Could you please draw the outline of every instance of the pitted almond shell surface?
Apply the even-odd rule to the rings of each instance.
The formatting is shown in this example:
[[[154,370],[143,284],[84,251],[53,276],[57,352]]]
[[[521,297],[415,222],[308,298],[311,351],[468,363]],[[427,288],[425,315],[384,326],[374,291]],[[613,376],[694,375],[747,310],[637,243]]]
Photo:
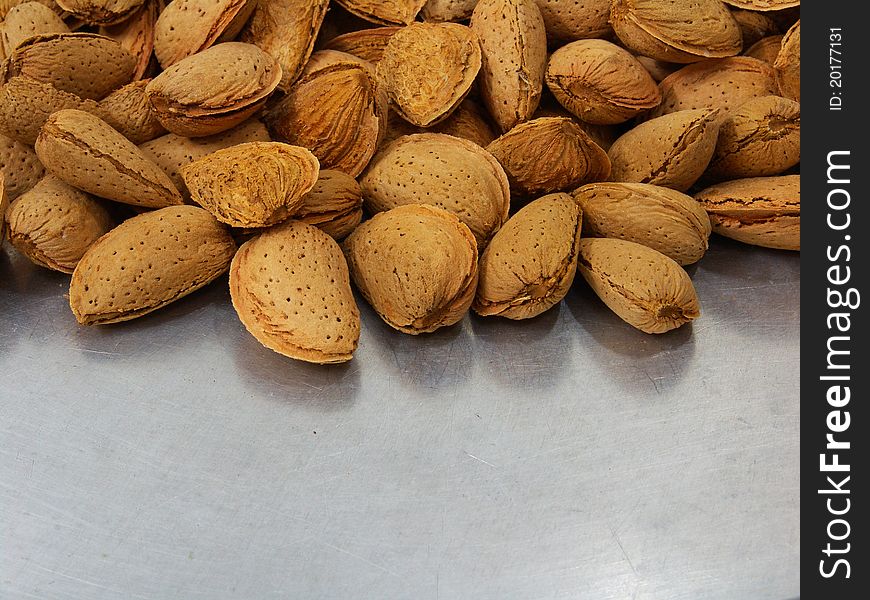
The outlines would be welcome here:
[[[746,178],[720,183],[703,190],[694,196],[708,212],[715,233],[746,243],[765,247],[800,251],[800,175],[786,175],[786,176]]]
[[[764,61],[772,66],[780,52],[783,35],[771,35],[760,40],[755,43],[745,51],[744,55],[753,58]]]
[[[796,7],[800,5],[800,0],[722,0],[727,4],[737,8],[754,11],[776,11]]]
[[[654,249],[671,258],[681,265],[691,264],[701,259],[707,249],[711,230],[710,220],[703,207],[692,197],[668,188],[648,184],[607,182],[589,184],[578,189],[573,194],[583,211],[585,237],[603,237],[620,239],[635,242]]]
[[[573,42],[562,47],[551,55],[546,72],[546,81],[549,88],[562,105],[581,120],[595,124],[610,124],[621,123],[661,103],[661,95],[657,85],[647,70],[627,51],[605,40],[592,39]]]
[[[90,25],[109,25],[121,22],[133,15],[142,5],[147,0],[55,0],[60,8],[75,17]]]
[[[610,174],[610,158],[571,118],[543,117],[520,124],[490,144],[487,149],[499,162],[506,171],[513,195],[523,197],[533,197],[552,192],[572,190],[586,182],[606,180]]]
[[[543,19],[535,0],[480,0],[474,10],[470,26],[479,36],[482,54],[482,64],[479,78],[482,98],[490,113],[503,132],[530,118],[538,107],[543,86],[547,58],[546,49],[547,42]]]
[[[218,44],[178,62],[161,73],[146,87],[146,92],[161,122],[168,131],[187,137],[202,137],[219,133],[240,124],[260,108],[281,80],[281,68],[273,58],[252,44],[228,42]]]
[[[355,177],[361,173],[374,154],[386,126],[387,110],[375,79],[365,66],[350,62],[339,62],[302,77],[293,87],[290,93],[268,112],[265,119],[273,139],[308,148],[319,160],[322,168],[341,170]]]
[[[351,176],[336,170],[321,170],[316,182],[310,191],[303,196],[301,204],[293,218],[315,226],[337,240],[341,240],[357,227],[362,219],[362,193],[358,182]]]
[[[431,22],[440,22],[463,21],[469,19],[478,0],[427,0],[420,13],[424,21]]]
[[[232,303],[245,328],[265,347],[291,358],[319,364],[345,362],[351,359],[358,343],[360,328],[360,316],[350,285],[347,263],[338,244],[329,236],[315,227],[295,220],[290,220],[266,231],[242,245],[232,261],[229,280]]]
[[[6,193],[11,201],[31,188],[43,177],[45,170],[32,147],[0,134],[0,172],[5,182]]]
[[[781,49],[774,62],[777,84],[782,95],[790,99],[800,102],[800,19],[786,32],[781,42]]]
[[[576,272],[581,229],[582,210],[569,194],[560,193],[544,196],[531,202],[512,216],[493,238],[481,256],[479,266],[480,276],[473,307],[476,313],[486,316],[497,315],[512,319],[527,319],[541,314],[562,300],[570,288]]]
[[[189,193],[181,176],[181,168],[207,155],[222,149],[248,142],[266,142],[271,141],[266,127],[258,120],[252,119],[236,127],[213,136],[197,138],[187,138],[171,133],[142,144],[140,149],[146,157],[157,165],[167,174],[174,185],[187,197]]]
[[[325,45],[325,49],[341,51],[351,54],[375,64],[380,61],[391,37],[402,28],[398,26],[386,26],[349,32],[335,37]]]
[[[583,238],[580,243],[579,272],[603,302],[619,317],[634,327],[648,333],[665,333],[700,317],[700,308],[694,287],[686,271],[672,259],[649,247],[629,241],[607,238]]]
[[[371,22],[386,25],[407,25],[413,22],[427,0],[336,0],[338,4],[353,14]]]
[[[552,42],[565,42],[590,38],[604,38],[612,36],[612,30],[609,22],[610,0],[536,0],[544,21],[548,39]]]
[[[12,54],[17,47],[28,38],[38,35],[58,33],[68,33],[69,29],[57,13],[47,6],[38,2],[31,1],[12,7],[0,24],[0,59]]]
[[[741,30],[728,9],[720,0],[676,0],[668,3],[658,0],[613,0],[611,4],[610,22],[619,39],[629,48],[642,55],[668,62],[681,63],[691,63],[707,58],[721,58],[738,54],[742,48]]]
[[[746,49],[749,48],[763,38],[776,34],[778,31],[778,27],[775,21],[768,16],[761,12],[739,9],[732,9],[731,13],[741,30],[742,45],[745,53]]]
[[[304,67],[300,76],[301,78],[305,78],[316,72],[337,64],[356,64],[366,69],[376,81],[377,77],[376,66],[369,61],[348,53],[336,50],[323,49],[313,52]],[[386,94],[383,90],[384,85],[379,85],[378,88],[381,92],[384,104],[388,104],[388,98]]]
[[[167,175],[132,143],[121,134],[99,118],[80,110],[63,110],[55,113],[47,120],[36,142],[36,152],[46,169],[70,185],[97,196],[123,203],[152,208],[162,207],[182,203],[182,197]]]
[[[490,153],[469,141],[442,134],[425,133],[401,137],[385,147],[375,156],[360,181],[366,207],[370,213],[382,212],[406,204],[431,204],[452,212],[472,231],[481,249],[507,219],[510,202],[509,182],[503,168]]]
[[[750,100],[721,123],[715,152],[704,178],[713,181],[775,175],[787,170],[800,162],[800,104],[792,100],[776,96],[766,96]]]
[[[34,1],[50,8],[59,15],[62,15],[64,11],[57,4],[54,0],[0,0],[0,20],[5,19],[9,12],[15,7],[27,2]]]
[[[484,148],[497,138],[495,134],[484,109],[472,100],[466,98],[447,118],[428,128],[419,127],[412,125],[397,115],[392,115],[389,119],[387,132],[380,143],[380,148],[404,135],[429,132],[434,133],[440,133],[468,140]]]
[[[708,165],[715,149],[719,127],[718,111],[706,109],[680,111],[665,115],[640,124],[627,132],[614,142],[608,153],[611,161],[611,180],[619,182],[649,183],[671,188],[680,191],[686,191],[701,177]]]
[[[100,102],[100,115],[105,121],[135,144],[141,144],[166,134],[166,130],[158,120],[145,93],[145,89],[150,80],[146,79],[133,82],[115,91]]]
[[[88,33],[57,33],[36,36],[26,40],[12,53],[4,67],[6,78],[22,75],[53,86],[60,91],[75,95],[83,99],[99,100],[132,80],[136,66],[134,58],[116,41],[104,36]]]
[[[162,0],[147,0],[134,15],[122,22],[115,25],[104,26],[99,29],[99,33],[115,40],[134,57],[136,65],[132,79],[139,80],[143,78],[152,62],[152,58],[154,47],[155,29]]]
[[[210,47],[219,40],[231,40],[236,37],[258,4],[258,0],[172,0],[160,14],[155,26],[154,43],[155,54],[161,66],[165,69],[185,58]],[[270,0],[259,0],[264,4]]]
[[[7,214],[10,242],[23,254],[36,264],[65,273],[71,273],[88,248],[99,238],[110,230],[114,224],[106,209],[94,198],[64,183],[55,177],[50,175],[43,179],[30,190],[12,202]]]
[[[705,108],[720,109],[720,118],[724,118],[728,114],[755,97],[779,94],[773,67],[765,62],[749,57],[742,56],[715,60],[709,60],[685,66],[663,80],[660,84],[662,103],[648,114],[651,118],[678,111]]]
[[[414,23],[402,29],[392,36],[377,68],[378,78],[384,84],[391,103],[402,117],[413,124],[423,127],[428,127],[447,117],[459,104],[469,92],[481,66],[481,51],[477,34],[466,26],[453,23]]]
[[[249,142],[214,152],[182,168],[181,174],[194,202],[211,212],[220,221],[235,227],[266,227],[282,221],[293,215],[302,204],[303,197],[316,183],[319,171],[319,164],[315,156],[307,149],[278,142]]]
[[[477,247],[471,231],[452,214],[435,206],[413,204],[401,206],[376,215],[356,228],[343,244],[354,283],[366,299],[387,324],[400,331],[411,334],[427,333],[460,321],[472,303],[478,278]]]
[[[191,206],[173,206],[144,213],[127,220],[102,237],[89,248],[77,265],[70,284],[70,306],[78,322],[85,325],[114,323],[139,317],[158,309],[203,287],[227,271],[236,249],[235,243],[225,227],[204,209]]]

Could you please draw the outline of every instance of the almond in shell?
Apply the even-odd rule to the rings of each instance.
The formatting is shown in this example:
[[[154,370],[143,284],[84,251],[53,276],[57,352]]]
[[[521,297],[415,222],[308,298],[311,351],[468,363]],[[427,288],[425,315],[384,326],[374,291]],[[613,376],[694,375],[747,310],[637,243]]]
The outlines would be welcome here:
[[[428,22],[439,22],[462,21],[468,19],[471,15],[474,8],[478,0],[427,0],[420,13],[423,19]]]
[[[154,139],[166,133],[165,129],[157,118],[144,90],[151,81],[146,79],[133,82],[115,91],[100,102],[100,115],[105,121],[135,144],[140,144]]]
[[[407,25],[413,22],[427,0],[336,0],[339,4],[353,14],[371,22],[386,25]]]
[[[338,244],[325,233],[312,226],[293,219],[266,231],[242,245],[232,262],[229,280],[232,303],[245,328],[264,346],[291,358],[319,364],[346,362],[351,359],[358,343],[360,328],[360,316],[351,290],[347,264]]]
[[[159,13],[159,9],[163,4],[162,0],[146,0],[145,4],[132,16],[128,19],[115,25],[101,27],[99,31],[101,35],[109,37],[116,41],[135,58],[136,65],[132,80],[140,80],[145,76],[152,61],[154,47],[155,29]]]
[[[610,0],[536,0],[542,15],[548,39],[552,42],[559,42],[572,41],[580,39],[609,37],[613,34],[609,22]]]
[[[360,224],[363,213],[362,206],[363,202],[361,188],[354,178],[340,171],[332,170],[321,170],[317,181],[311,190],[303,196],[302,203],[294,215],[294,219],[316,226],[336,240],[342,240]]]
[[[763,12],[772,11],[777,11],[800,6],[800,0],[722,0],[727,4],[734,7],[747,10]]]
[[[11,201],[34,186],[43,176],[45,171],[33,148],[6,136],[0,134],[0,172],[5,182],[6,193]]]
[[[672,259],[649,247],[629,241],[609,238],[583,238],[580,243],[579,272],[603,302],[622,319],[634,327],[646,333],[665,333],[700,317],[700,308],[694,287],[686,271]]]
[[[485,316],[496,315],[512,319],[525,319],[537,316],[560,302],[568,292],[575,277],[580,238],[582,210],[569,194],[560,193],[548,195],[533,201],[518,211],[497,233],[482,254],[479,265],[480,275],[473,308],[477,313]]]
[[[744,55],[753,58],[761,60],[773,66],[780,50],[783,35],[773,35],[761,39],[754,44],[745,51]]]
[[[682,265],[695,263],[702,258],[707,249],[711,230],[710,220],[702,206],[693,198],[675,190],[649,184],[635,183],[592,183],[574,191],[574,197],[582,208],[584,217],[584,236],[614,238],[638,243],[658,251]]]
[[[0,24],[0,59],[8,56],[23,42],[27,39],[37,35],[59,33],[68,33],[69,29],[57,13],[47,6],[38,2],[26,2],[11,8],[4,19]]]
[[[781,49],[774,62],[777,84],[782,95],[790,99],[800,102],[800,21],[798,20],[786,33],[781,42]]]
[[[141,7],[145,0],[55,0],[60,7],[66,12],[88,24],[95,25],[109,25],[121,22],[129,18]]]
[[[380,61],[391,37],[402,28],[394,25],[349,32],[335,37],[325,45],[325,49],[341,51],[351,54],[375,64]]]
[[[427,333],[456,323],[463,318],[472,303],[478,278],[476,242],[469,229],[452,214],[435,206],[412,204],[398,207],[376,215],[356,228],[343,244],[354,283],[366,299],[387,324],[400,331],[411,334]]]
[[[765,37],[773,35],[777,33],[778,27],[775,21],[763,13],[750,10],[734,9],[730,11],[741,31],[742,45],[744,50],[750,47]]]

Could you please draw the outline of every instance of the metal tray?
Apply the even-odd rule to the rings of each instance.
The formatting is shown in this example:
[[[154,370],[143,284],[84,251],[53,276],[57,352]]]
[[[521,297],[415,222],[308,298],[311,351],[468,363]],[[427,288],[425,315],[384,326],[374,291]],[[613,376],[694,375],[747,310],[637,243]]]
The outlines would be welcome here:
[[[580,279],[561,306],[527,323],[468,317],[458,326],[419,338],[394,332],[364,305],[361,344],[351,364],[321,368],[283,358],[263,348],[244,330],[229,303],[225,279],[148,317],[114,327],[77,327],[66,303],[67,277],[31,266],[7,246],[0,257],[0,597],[52,599],[407,598],[540,599],[783,599],[799,594],[799,259],[796,253],[769,251],[716,239],[707,257],[691,270],[704,313],[694,324],[662,336],[647,336],[625,325],[599,302]]]

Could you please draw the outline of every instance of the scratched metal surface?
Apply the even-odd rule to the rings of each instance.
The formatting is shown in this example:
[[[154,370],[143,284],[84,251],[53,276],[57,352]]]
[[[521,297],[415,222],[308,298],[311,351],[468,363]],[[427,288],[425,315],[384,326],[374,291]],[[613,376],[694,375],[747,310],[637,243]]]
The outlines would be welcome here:
[[[362,341],[350,365],[324,368],[295,363],[263,349],[243,330],[228,302],[224,281],[136,323],[103,328],[77,328],[63,298],[68,278],[29,266],[8,247],[0,259],[0,598],[58,599],[407,598],[537,599],[541,598],[782,600],[799,594],[798,393],[799,260],[796,254],[766,251],[717,240],[703,262],[692,271],[705,313],[694,325],[660,337],[645,336],[620,323],[579,281],[560,308],[528,323],[468,318],[459,326],[420,339],[394,333],[364,306]]]

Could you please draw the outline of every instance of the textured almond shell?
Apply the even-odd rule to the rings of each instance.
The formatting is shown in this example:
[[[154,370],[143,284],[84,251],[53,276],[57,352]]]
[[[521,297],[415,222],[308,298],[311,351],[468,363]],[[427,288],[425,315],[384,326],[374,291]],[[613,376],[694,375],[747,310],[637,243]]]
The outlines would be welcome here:
[[[478,277],[476,243],[469,229],[452,214],[434,206],[414,204],[401,206],[377,215],[360,225],[345,241],[343,246],[354,282],[362,294],[387,324],[400,331],[411,334],[425,333],[457,323],[468,310],[473,299]]]
[[[0,59],[8,56],[25,40],[36,35],[59,33],[68,33],[69,29],[56,12],[43,4],[31,1],[12,7],[0,25]]]
[[[55,0],[58,5],[65,11],[86,23],[93,25],[111,25],[125,20],[141,7],[145,0]]]
[[[755,11],[775,11],[800,6],[800,0],[722,0],[727,4],[737,8]]]
[[[452,112],[469,92],[481,66],[481,52],[477,34],[467,27],[453,23],[415,23],[402,29],[392,36],[377,68],[378,78],[385,86],[388,95],[396,111],[409,122],[422,127],[427,127],[442,120]]]
[[[744,55],[753,58],[764,61],[772,66],[780,52],[783,35],[773,35],[763,38],[758,41],[745,51]]]
[[[391,116],[388,121],[388,129],[380,143],[380,147],[384,147],[399,137],[416,133],[441,133],[468,140],[484,148],[497,138],[484,110],[472,100],[466,98],[447,118],[428,128],[419,127],[412,125],[402,118],[396,115]]]
[[[671,258],[681,265],[691,264],[701,259],[708,247],[708,242],[711,232],[711,223],[703,207],[693,198],[675,190],[649,184],[633,183],[594,183],[582,187],[575,191],[574,196],[582,208],[584,217],[584,236],[614,238],[635,242],[654,249]]]
[[[6,194],[11,201],[34,186],[43,176],[45,171],[33,148],[4,135],[0,135],[0,174],[4,178]]]
[[[784,97],[800,102],[800,19],[787,31],[781,42],[781,49],[774,63],[778,88]]]
[[[657,85],[647,70],[629,52],[607,41],[594,39],[576,41],[560,48],[550,57],[546,74],[546,84],[561,104],[581,120],[595,124],[610,124],[621,123],[659,104],[662,98]]]
[[[321,170],[315,183],[311,190],[303,196],[301,205],[297,210],[293,218],[315,226],[337,240],[341,240],[357,227],[362,219],[362,193],[358,182],[351,176],[337,170]]]
[[[664,333],[700,317],[700,308],[695,290],[686,271],[670,258],[650,248],[633,242],[608,238],[583,238],[580,244],[579,272],[605,304],[622,319],[634,327],[648,333]]]
[[[154,139],[166,133],[165,129],[157,118],[144,90],[150,81],[146,79],[133,82],[115,91],[100,102],[100,115],[105,121],[135,144],[140,144]]]
[[[360,316],[351,290],[347,265],[341,249],[333,239],[315,227],[292,220],[268,230],[242,245],[232,262],[229,280],[232,303],[245,328],[264,346],[291,358],[320,364],[350,361],[357,346],[360,330]]]
[[[680,191],[686,191],[699,179],[707,167],[715,149],[719,127],[716,110],[699,109],[671,113],[640,124],[627,132],[614,142],[608,153],[611,161],[611,180],[619,182],[649,183],[671,188]]]
[[[228,40],[235,38],[258,4],[258,0],[172,0],[161,13],[155,24],[154,45],[155,54],[161,66],[165,69],[185,58],[210,47],[220,39]],[[265,4],[270,0],[259,0]]]
[[[428,22],[439,22],[460,21],[468,19],[471,15],[474,8],[478,0],[427,0],[420,13],[423,19]]]
[[[480,276],[473,307],[476,313],[486,316],[497,315],[512,319],[525,319],[537,316],[560,302],[571,287],[576,271],[580,238],[582,210],[572,197],[566,194],[551,194],[531,202],[512,216],[493,238],[480,258]]]
[[[686,66],[664,79],[660,85],[662,96],[662,103],[648,114],[651,118],[678,111],[704,108],[719,109],[721,119],[756,96],[779,95],[773,68],[765,62],[749,57],[733,57],[719,60],[709,60]]]
[[[361,173],[374,155],[386,124],[386,108],[377,88],[377,83],[366,67],[356,63],[347,62],[333,64],[303,77],[293,87],[290,93],[267,114],[266,122],[273,138],[307,148],[318,158],[323,168],[341,170],[355,177]]]
[[[112,228],[113,222],[105,208],[91,196],[68,185],[53,176],[47,176],[29,191],[12,202],[7,214],[10,242],[23,254],[36,264],[65,273],[71,273],[87,249],[98,239]]]
[[[748,10],[736,9],[730,11],[741,31],[742,44],[744,51],[765,37],[773,35],[777,33],[778,27],[775,21],[765,14]]]
[[[765,247],[800,251],[800,175],[787,175],[775,177],[760,177],[734,180],[712,186],[701,191],[694,196],[708,212],[715,233],[746,243]]]
[[[338,4],[354,14],[370,22],[387,25],[406,25],[411,24],[427,0],[336,0]]]
[[[335,37],[325,45],[325,49],[341,51],[351,54],[375,64],[380,61],[391,37],[402,27],[394,26],[388,26],[349,32]]]
[[[487,150],[500,162],[508,177],[512,193],[516,196],[537,196],[551,192],[571,190],[587,182],[605,180],[610,174],[610,161],[606,153],[571,118],[543,117],[520,124],[487,146]]]
[[[544,21],[548,40],[552,42],[560,42],[591,38],[603,38],[612,36],[612,30],[609,23],[610,0],[536,0]]]
[[[161,122],[168,131],[187,137],[200,137],[216,134],[240,124],[260,108],[281,80],[281,68],[273,58],[254,45],[235,42],[228,42],[216,45],[175,64],[153,79],[147,87],[146,92]]]
[[[36,142],[36,153],[47,170],[69,184],[89,193],[118,202],[153,208],[183,203],[181,195],[164,172],[152,162],[131,142],[99,118],[80,110],[64,110],[55,113],[47,120]]]
[[[640,54],[666,62],[689,63],[708,58],[720,58],[738,54],[742,48],[741,30],[728,9],[720,0],[680,0],[669,2],[658,0],[613,0],[611,4],[610,22],[619,39],[628,47]]]
[[[98,100],[132,80],[136,66],[135,59],[116,41],[101,35],[86,33],[57,33],[32,37],[21,43],[9,58],[5,68],[8,77],[23,75],[44,83],[50,84],[58,90],[86,99]]]
[[[132,319],[154,311],[208,284],[227,270],[237,247],[224,226],[219,223],[205,210],[191,206],[173,206],[141,214],[127,220],[94,243],[80,260],[73,274],[70,286],[70,306],[79,323],[87,325],[113,323]]]
[[[425,133],[401,137],[387,146],[376,155],[360,180],[366,207],[372,213],[386,211],[404,204],[431,204],[452,212],[472,231],[481,248],[507,219],[510,201],[509,183],[503,168],[489,152],[466,140],[445,135]]]
[[[787,170],[800,162],[800,103],[777,96],[766,96],[750,100],[721,123],[715,152],[704,178],[711,180],[722,180],[775,175]]]
[[[547,58],[546,51],[547,42],[543,19],[535,0],[480,0],[474,10],[470,26],[479,36],[482,53],[482,64],[479,78],[482,98],[490,113],[503,132],[507,131],[518,123],[529,119],[538,107],[542,90]]]
[[[214,152],[182,168],[182,176],[194,202],[211,212],[218,220],[235,227],[266,227],[282,221],[293,215],[301,205],[303,196],[315,185],[319,171],[319,162],[307,149],[278,142],[249,142]]]
[[[144,77],[151,62],[154,47],[155,29],[158,16],[158,4],[162,4],[162,0],[147,0],[140,10],[128,19],[115,25],[101,27],[99,33],[115,40],[134,57],[136,64],[132,80],[139,80]]]

